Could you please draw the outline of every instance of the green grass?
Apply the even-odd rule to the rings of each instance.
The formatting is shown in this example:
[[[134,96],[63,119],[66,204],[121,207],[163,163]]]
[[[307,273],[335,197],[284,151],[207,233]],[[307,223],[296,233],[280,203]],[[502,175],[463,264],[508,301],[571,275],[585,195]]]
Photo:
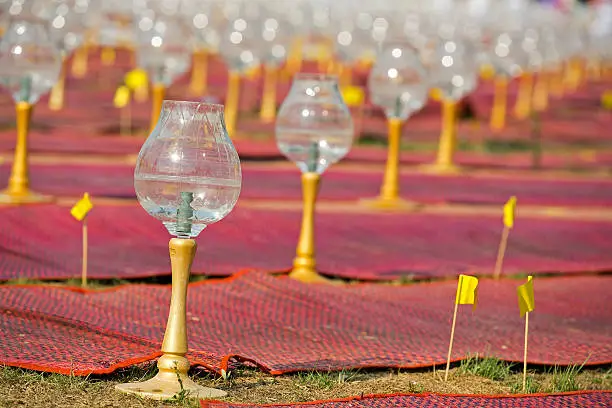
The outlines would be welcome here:
[[[335,385],[350,382],[357,375],[357,371],[349,370],[343,370],[339,372],[327,372],[311,371],[298,373],[294,376],[298,383],[303,385],[320,389],[332,389]]]
[[[580,390],[581,388],[576,376],[581,372],[584,366],[584,362],[582,365],[572,365],[565,367],[559,367],[557,366],[553,367],[552,372],[551,387],[550,392],[567,392]]]
[[[459,371],[463,373],[475,375],[487,378],[496,381],[502,381],[510,376],[513,364],[505,362],[496,358],[488,357],[481,358],[477,356],[470,356],[466,359],[461,361]]]
[[[528,374],[526,378],[526,385],[525,390],[523,390],[522,377],[521,374],[520,378],[511,385],[511,393],[516,394],[531,394],[540,392],[541,386],[534,377]]]

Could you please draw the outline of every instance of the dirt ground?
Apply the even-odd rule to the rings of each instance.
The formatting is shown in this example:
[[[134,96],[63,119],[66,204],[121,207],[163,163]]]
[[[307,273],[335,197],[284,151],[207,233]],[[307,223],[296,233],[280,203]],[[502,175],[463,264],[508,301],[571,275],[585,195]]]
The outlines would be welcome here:
[[[465,365],[455,367],[451,370],[448,382],[443,381],[443,371],[423,370],[354,370],[328,373],[310,372],[279,376],[268,375],[255,368],[244,367],[233,372],[229,378],[223,379],[197,370],[191,373],[200,384],[228,391],[227,401],[249,403],[273,403],[300,402],[381,393],[417,393],[426,392],[480,394],[501,394],[522,393],[522,376],[518,364],[512,367],[500,362],[499,367],[477,374],[469,373],[479,369],[478,362],[470,368]],[[151,401],[118,393],[114,388],[115,384],[149,378],[155,373],[155,364],[149,364],[126,369],[109,376],[75,377],[52,374],[45,374],[16,368],[0,367],[0,407],[62,407],[81,408],[102,407],[106,408],[193,407],[198,407],[198,402],[188,398],[180,398],[173,401],[161,402]],[[574,370],[560,369],[556,372],[551,368],[536,368],[529,370],[528,392],[555,392],[588,389],[612,389],[612,367],[600,367],[592,369]]]

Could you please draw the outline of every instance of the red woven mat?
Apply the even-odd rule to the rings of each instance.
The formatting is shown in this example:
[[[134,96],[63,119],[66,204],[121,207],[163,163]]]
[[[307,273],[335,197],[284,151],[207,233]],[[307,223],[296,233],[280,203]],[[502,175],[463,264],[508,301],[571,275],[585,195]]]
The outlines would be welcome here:
[[[316,237],[318,266],[324,273],[346,278],[383,280],[403,277],[424,278],[454,276],[459,273],[492,274],[501,233],[501,217],[484,216],[415,214],[342,214],[320,212],[316,218]],[[46,206],[0,207],[0,279],[32,278],[47,279],[61,279],[81,276],[81,225],[70,216],[68,207]],[[246,268],[280,271],[288,269],[294,257],[301,219],[299,211],[257,210],[239,207],[220,223],[211,226],[199,237],[200,248],[194,264],[194,272],[212,275],[228,275]],[[612,270],[612,222],[571,220],[548,218],[519,218],[510,236],[504,267],[505,274],[530,272],[573,273]],[[169,274],[168,242],[169,236],[162,224],[148,215],[137,203],[123,206],[96,206],[88,218],[89,240],[89,274],[91,278],[131,278]]]
[[[251,361],[274,374],[302,370],[331,370],[364,367],[420,367],[445,363],[456,285],[454,281],[406,286],[367,284],[348,286],[307,285],[285,278],[276,278],[264,273],[245,273],[228,280],[192,284],[188,297],[189,338],[192,361],[214,370],[227,369],[231,359]],[[0,286],[0,332],[9,334],[0,343],[0,363],[63,372],[69,367],[76,374],[108,371],[114,367],[149,358],[156,352],[161,341],[167,316],[170,291],[169,286],[127,285],[110,290],[89,292],[42,286]],[[529,362],[539,364],[567,364],[574,363],[601,364],[612,362],[612,308],[608,307],[612,277],[543,278],[535,280],[536,309],[530,317]],[[515,291],[520,280],[480,280],[478,309],[460,308],[452,359],[457,361],[470,353],[486,353],[509,361],[522,361],[524,321],[519,317]]]
[[[289,404],[243,404],[205,401],[201,401],[201,408],[240,408],[275,407],[280,408],[284,407],[291,408],[303,407],[322,408],[357,408],[361,407],[374,408],[409,407],[438,408],[468,408],[472,407],[483,408],[556,408],[596,407],[605,408],[612,406],[612,394],[608,391],[588,391],[584,392],[557,394],[538,394],[515,396],[502,395],[498,396],[463,395],[449,395],[425,393],[421,394],[372,395],[325,401]]]
[[[565,206],[612,206],[612,180],[607,178],[571,179],[537,179],[533,177],[500,175],[496,176],[434,176],[422,174],[403,174],[401,178],[401,195],[408,199],[424,203],[473,203],[501,205],[512,195],[517,195],[521,204]],[[78,196],[87,191],[94,196],[119,197],[135,197],[132,166],[94,165],[36,165],[31,168],[31,187],[45,193],[63,196]],[[241,197],[249,198],[285,200],[301,200],[302,192],[299,170],[290,167],[255,167],[244,164]],[[355,200],[377,196],[382,182],[382,170],[346,171],[332,169],[322,177],[320,200]],[[0,166],[0,179],[8,179],[9,166]]]

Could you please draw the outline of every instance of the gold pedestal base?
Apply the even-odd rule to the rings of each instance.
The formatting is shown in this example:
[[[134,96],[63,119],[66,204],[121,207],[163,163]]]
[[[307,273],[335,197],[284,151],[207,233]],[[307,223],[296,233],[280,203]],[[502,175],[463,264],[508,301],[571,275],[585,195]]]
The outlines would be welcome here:
[[[419,166],[419,170],[425,173],[431,174],[444,175],[448,175],[459,174],[463,172],[463,170],[461,167],[454,164],[445,164],[434,163],[430,164]]]
[[[359,202],[360,204],[371,208],[385,210],[415,210],[421,208],[423,205],[412,201],[403,199],[399,197],[395,197],[393,198],[380,196],[375,198],[361,199]]]
[[[314,270],[307,268],[294,267],[294,268],[289,274],[289,278],[305,283],[321,283],[326,284],[337,285],[341,284],[341,281],[330,279],[323,276]]]
[[[18,192],[11,191],[8,189],[0,191],[0,204],[11,204],[13,205],[28,204],[49,203],[54,201],[56,199],[54,197],[37,193],[28,189]]]
[[[185,375],[179,374],[181,381],[179,384],[178,377],[175,373],[164,373],[160,372],[157,376],[147,381],[139,383],[130,383],[120,384],[115,386],[116,390],[126,393],[157,400],[166,400],[182,394],[187,398],[201,399],[210,398],[221,398],[228,394],[221,390],[201,386],[197,384]]]

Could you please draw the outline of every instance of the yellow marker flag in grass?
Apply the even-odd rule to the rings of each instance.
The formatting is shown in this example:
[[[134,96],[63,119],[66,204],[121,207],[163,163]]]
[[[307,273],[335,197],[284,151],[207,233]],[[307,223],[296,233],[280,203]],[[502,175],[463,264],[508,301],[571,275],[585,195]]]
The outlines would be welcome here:
[[[341,92],[343,99],[347,106],[352,107],[356,107],[362,105],[365,98],[364,92],[362,88],[357,86],[345,86],[347,87],[342,87]]]
[[[470,304],[475,308],[477,304],[477,292],[478,280],[476,277],[465,275],[459,275],[456,298],[455,302],[457,305]]]
[[[93,207],[93,205],[91,201],[88,193],[85,193],[81,199],[72,207],[71,212],[72,216],[79,221],[83,221],[89,212]]]
[[[125,85],[131,90],[133,91],[139,88],[144,87],[148,85],[148,79],[147,72],[142,69],[135,69],[130,71],[125,75],[124,80]]]
[[[458,305],[467,304],[472,304],[475,310],[477,303],[477,294],[478,280],[476,277],[465,275],[459,275],[456,297],[452,321],[447,361],[444,380],[447,381],[448,377],[452,352],[456,322],[458,309]]]
[[[514,225],[516,207],[517,203],[517,199],[514,195],[505,203],[503,210],[503,222],[506,227],[511,229]]]
[[[113,104],[115,108],[123,108],[127,106],[129,102],[130,98],[130,89],[126,86],[123,85],[118,87],[115,93],[113,101]]]
[[[521,317],[524,317],[526,313],[533,311],[535,307],[534,293],[532,276],[528,276],[528,280],[525,284],[521,285],[517,288],[518,302]]]

